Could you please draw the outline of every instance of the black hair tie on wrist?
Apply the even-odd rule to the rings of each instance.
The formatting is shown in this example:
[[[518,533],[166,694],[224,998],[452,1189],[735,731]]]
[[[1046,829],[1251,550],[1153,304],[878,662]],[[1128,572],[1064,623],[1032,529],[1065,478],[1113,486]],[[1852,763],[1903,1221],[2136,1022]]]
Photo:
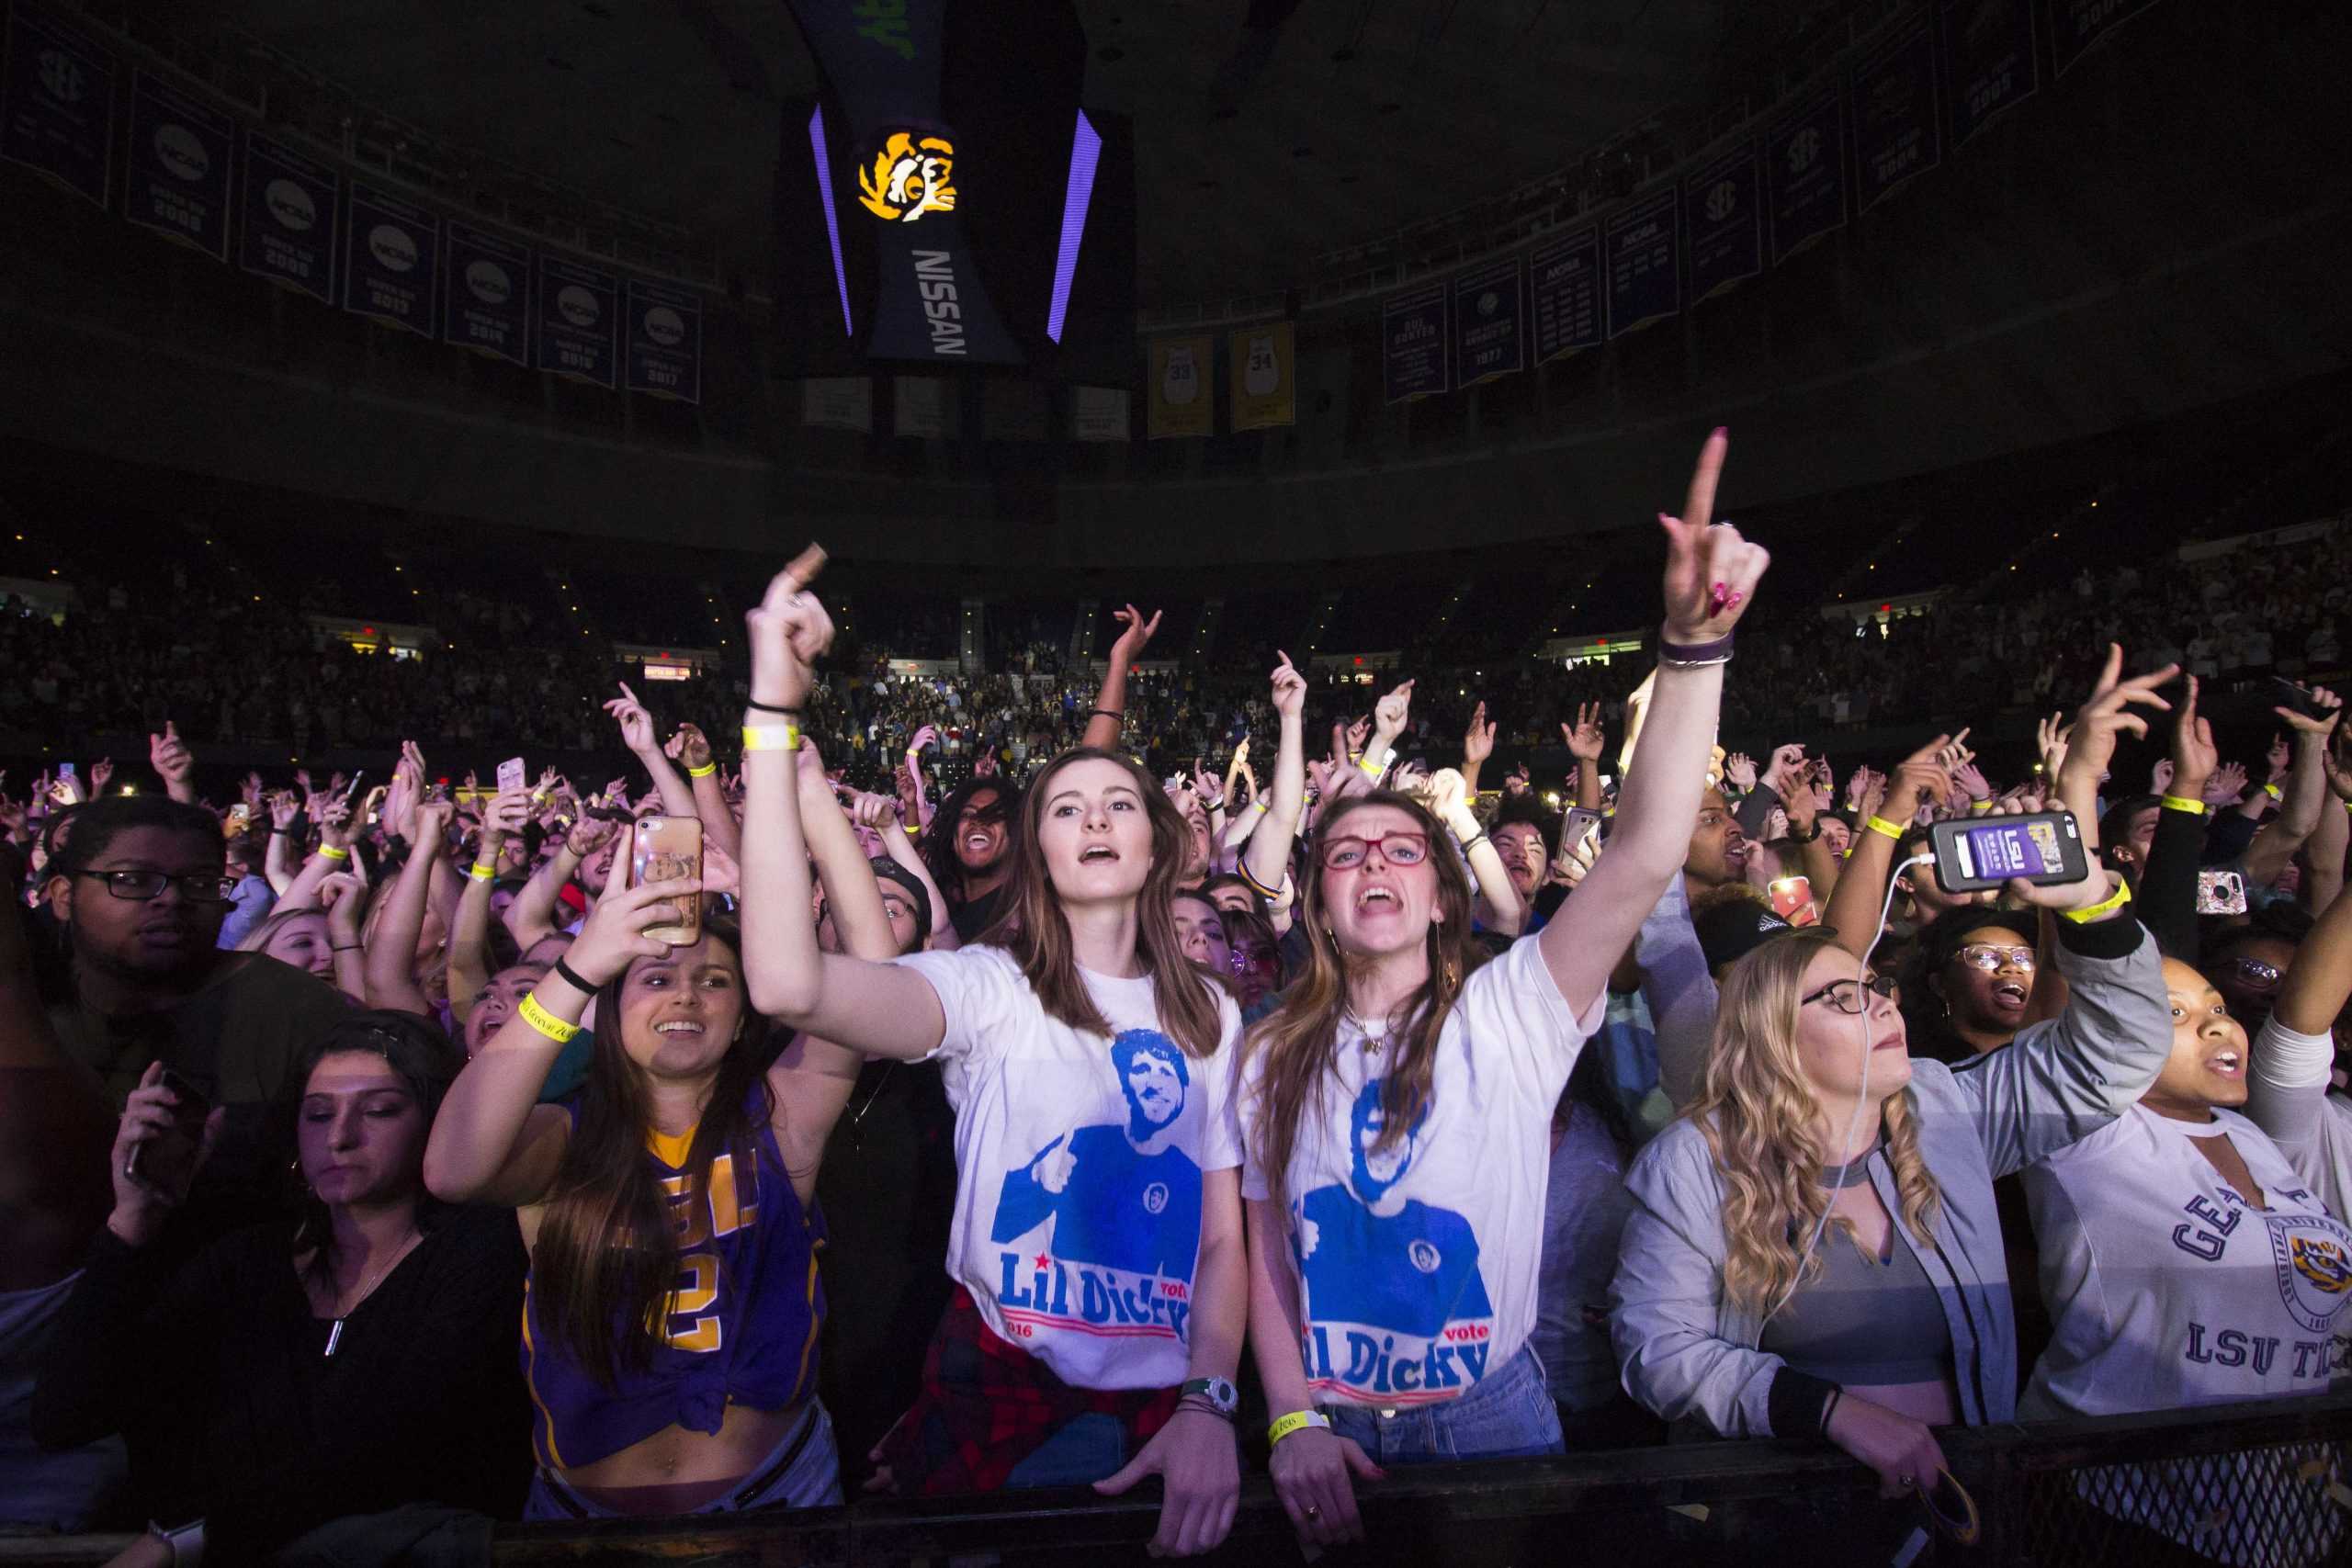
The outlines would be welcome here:
[[[754,710],[782,715],[797,718],[802,716],[800,708],[767,704],[747,698],[746,706]]]
[[[568,964],[562,957],[559,956],[552,964],[552,971],[560,978],[586,996],[593,997],[597,994],[597,987],[591,985]]]

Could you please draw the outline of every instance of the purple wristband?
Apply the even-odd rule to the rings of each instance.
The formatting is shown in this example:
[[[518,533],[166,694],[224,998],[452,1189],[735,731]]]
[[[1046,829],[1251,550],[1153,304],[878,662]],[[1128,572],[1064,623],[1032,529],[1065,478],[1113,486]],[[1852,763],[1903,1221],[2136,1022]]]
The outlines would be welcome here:
[[[1676,665],[1702,666],[1727,662],[1733,654],[1734,637],[1730,633],[1709,642],[1685,645],[1673,642],[1661,631],[1657,652],[1660,663]]]

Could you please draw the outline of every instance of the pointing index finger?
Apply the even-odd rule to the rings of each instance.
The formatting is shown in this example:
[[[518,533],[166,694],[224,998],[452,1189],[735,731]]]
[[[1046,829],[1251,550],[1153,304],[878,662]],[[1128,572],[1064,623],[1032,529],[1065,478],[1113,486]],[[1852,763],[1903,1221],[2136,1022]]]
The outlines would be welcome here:
[[[1727,428],[1716,427],[1703,443],[1688,488],[1681,521],[1690,529],[1704,529],[1711,522],[1719,479],[1727,449]]]
[[[794,584],[797,589],[807,589],[821,572],[829,558],[827,551],[818,543],[811,541],[786,566],[784,573]]]

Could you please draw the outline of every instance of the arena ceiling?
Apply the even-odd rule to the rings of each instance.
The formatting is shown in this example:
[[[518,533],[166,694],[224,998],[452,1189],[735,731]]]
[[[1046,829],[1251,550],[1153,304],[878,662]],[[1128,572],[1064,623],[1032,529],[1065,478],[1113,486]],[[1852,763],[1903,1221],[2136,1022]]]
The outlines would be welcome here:
[[[1709,101],[1838,4],[1836,0],[1077,0],[1090,48],[1087,102],[1133,117],[1137,149],[1139,303],[1176,304],[1283,287],[1303,278],[1315,257],[1497,194],[1556,168],[1653,115]],[[427,131],[715,240],[726,272],[764,288],[780,102],[815,87],[814,67],[781,0],[214,0],[209,15],[379,108]]]

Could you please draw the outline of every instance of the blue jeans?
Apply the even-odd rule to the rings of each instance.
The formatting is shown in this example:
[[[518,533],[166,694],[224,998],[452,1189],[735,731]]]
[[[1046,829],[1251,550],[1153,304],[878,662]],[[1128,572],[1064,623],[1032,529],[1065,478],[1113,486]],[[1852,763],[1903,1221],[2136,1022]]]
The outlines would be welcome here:
[[[1380,1407],[1350,1404],[1323,1406],[1337,1435],[1354,1439],[1371,1460],[1385,1466],[1391,1463],[1544,1456],[1564,1452],[1557,1411],[1533,1350],[1524,1345],[1508,1363],[1459,1398],[1415,1406]]]
[[[831,1421],[822,1404],[811,1399],[806,1412],[737,1486],[688,1513],[701,1515],[759,1509],[836,1506],[842,1503],[838,1459]],[[620,1517],[582,1496],[543,1466],[536,1472],[524,1513],[525,1520],[604,1518]]]

